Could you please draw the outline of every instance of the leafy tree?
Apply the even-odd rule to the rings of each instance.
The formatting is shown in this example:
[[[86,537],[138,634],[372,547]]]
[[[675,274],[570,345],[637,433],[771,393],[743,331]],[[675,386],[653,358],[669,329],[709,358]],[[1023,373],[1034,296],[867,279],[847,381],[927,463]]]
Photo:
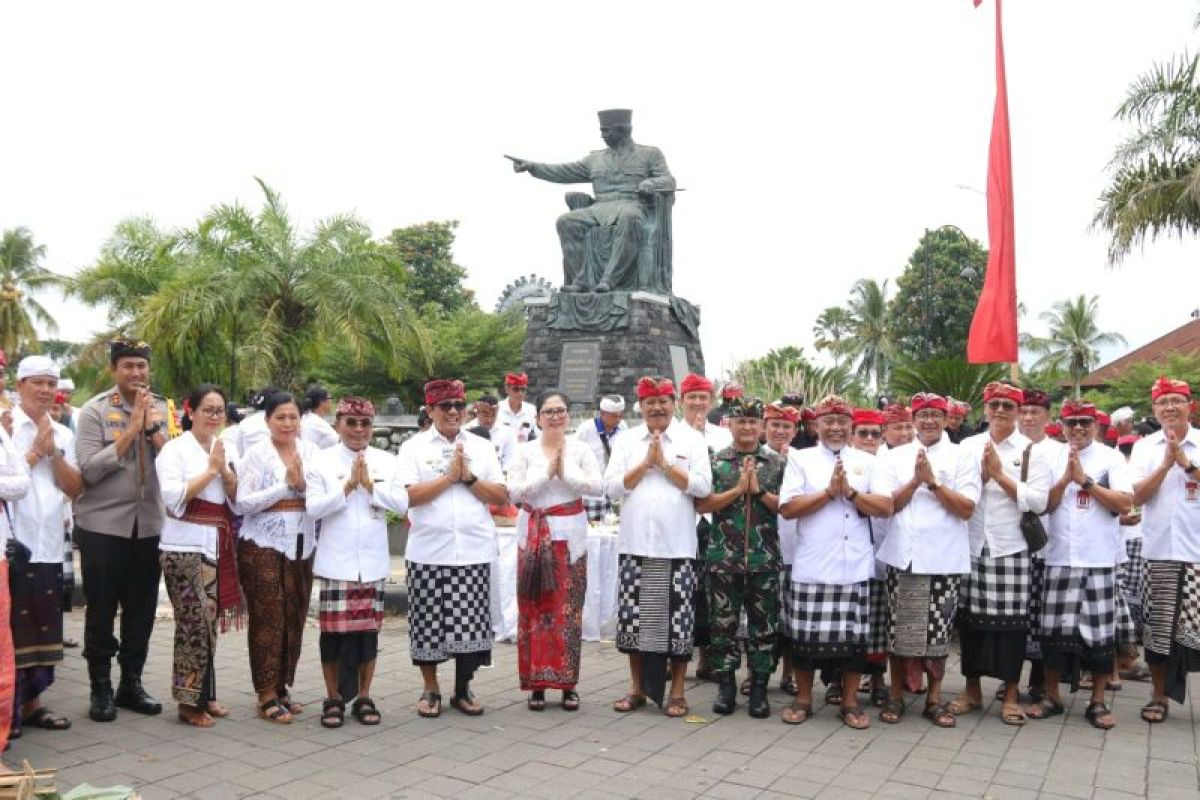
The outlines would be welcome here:
[[[430,222],[393,230],[385,242],[395,253],[403,270],[408,301],[413,309],[422,309],[431,304],[444,312],[452,313],[475,304],[473,293],[463,287],[463,281],[467,273],[466,269],[453,261],[452,250],[458,221]]]
[[[868,382],[878,391],[887,385],[888,376],[897,353],[891,325],[891,309],[887,300],[888,280],[880,284],[872,279],[861,279],[853,285],[848,310],[852,320],[852,334],[845,344],[845,351],[852,363],[857,362],[857,377]]]
[[[846,367],[824,368],[812,365],[803,354],[802,348],[787,346],[771,350],[764,356],[739,362],[730,372],[730,379],[741,383],[747,393],[767,401],[774,401],[788,393],[798,393],[808,402],[813,402],[826,395],[834,393],[846,395],[857,402],[863,397],[861,387]]]
[[[1099,347],[1127,343],[1120,333],[1099,331],[1096,322],[1098,298],[1081,295],[1074,300],[1065,300],[1055,303],[1051,311],[1043,312],[1040,317],[1049,327],[1049,335],[1045,337],[1024,336],[1022,344],[1030,351],[1040,355],[1034,368],[1048,368],[1066,371],[1073,385],[1075,398],[1080,396],[1079,382],[1099,361]]]
[[[897,291],[891,302],[891,333],[897,352],[910,359],[925,358],[948,359],[964,355],[970,325],[982,286],[988,252],[976,241],[967,237],[954,227],[945,226],[934,230],[926,230],[897,282]]]
[[[22,348],[35,353],[38,349],[38,338],[34,323],[35,319],[51,332],[57,329],[54,319],[32,295],[40,290],[60,286],[61,278],[40,264],[46,253],[45,245],[36,244],[31,231],[23,226],[6,230],[0,238],[0,348],[13,356]]]
[[[150,217],[133,217],[119,222],[112,235],[101,248],[100,256],[94,264],[65,279],[65,292],[90,306],[107,305],[108,319],[114,330],[121,330],[130,325],[148,298],[173,279],[185,266],[190,258],[186,243],[179,232],[161,230]]]
[[[1184,53],[1165,63],[1156,64],[1132,83],[1126,97],[1116,112],[1116,118],[1133,124],[1136,130],[1118,146],[1110,163],[1111,180],[1100,195],[1100,207],[1093,220],[1093,226],[1110,233],[1109,264],[1119,263],[1133,247],[1163,235],[1183,237],[1200,231],[1200,82],[1197,75],[1200,58]]]
[[[932,392],[945,396],[950,396],[975,404],[982,396],[984,387],[991,381],[1004,380],[1009,369],[1003,364],[990,364],[974,365],[967,362],[963,355],[952,358],[921,360],[909,360],[897,366],[892,373],[890,383],[891,390],[896,394],[910,396],[918,392]]]
[[[817,319],[813,329],[814,345],[817,350],[828,350],[834,356],[835,364],[839,364],[844,345],[843,339],[854,329],[854,317],[846,308],[839,306],[832,306],[824,309]]]

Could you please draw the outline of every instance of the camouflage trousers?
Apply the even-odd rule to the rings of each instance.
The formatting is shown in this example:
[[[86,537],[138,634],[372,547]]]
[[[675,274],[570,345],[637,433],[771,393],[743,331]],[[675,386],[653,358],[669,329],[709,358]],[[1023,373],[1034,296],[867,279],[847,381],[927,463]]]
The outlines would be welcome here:
[[[775,646],[780,617],[779,598],[779,570],[743,574],[724,572],[710,566],[708,573],[708,606],[711,629],[711,637],[708,649],[713,672],[735,671],[740,663],[738,633],[740,614],[744,609],[747,619],[747,661],[752,672],[772,673],[775,668]]]

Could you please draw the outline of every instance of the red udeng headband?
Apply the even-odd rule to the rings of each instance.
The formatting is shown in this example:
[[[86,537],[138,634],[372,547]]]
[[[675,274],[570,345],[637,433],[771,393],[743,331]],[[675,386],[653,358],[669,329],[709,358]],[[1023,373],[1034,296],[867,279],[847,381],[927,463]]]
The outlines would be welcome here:
[[[1186,382],[1179,380],[1171,379],[1161,375],[1152,386],[1151,391],[1152,400],[1156,400],[1161,396],[1168,394],[1179,394],[1190,399],[1191,395],[1190,386]]]
[[[675,388],[672,382],[668,379],[656,380],[650,377],[644,377],[639,380],[636,388],[637,396],[639,400],[655,397],[664,396],[671,397],[675,397]]]
[[[462,381],[441,379],[428,382],[424,387],[426,406],[435,405],[446,400],[463,399],[465,395],[465,387]]]

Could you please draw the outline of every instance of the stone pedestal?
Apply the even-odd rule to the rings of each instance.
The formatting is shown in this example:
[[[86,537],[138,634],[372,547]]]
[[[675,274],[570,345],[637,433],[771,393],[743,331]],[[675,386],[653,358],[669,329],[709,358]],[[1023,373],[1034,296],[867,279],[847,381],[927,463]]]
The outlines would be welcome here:
[[[525,301],[528,326],[521,369],[528,374],[533,395],[547,388],[558,387],[569,394],[575,411],[594,408],[600,395],[621,394],[631,406],[636,400],[635,383],[643,375],[663,375],[678,382],[689,372],[704,373],[704,362],[698,333],[699,309],[678,297],[638,292],[611,292],[600,295],[573,295],[557,293],[548,298],[532,298]]]

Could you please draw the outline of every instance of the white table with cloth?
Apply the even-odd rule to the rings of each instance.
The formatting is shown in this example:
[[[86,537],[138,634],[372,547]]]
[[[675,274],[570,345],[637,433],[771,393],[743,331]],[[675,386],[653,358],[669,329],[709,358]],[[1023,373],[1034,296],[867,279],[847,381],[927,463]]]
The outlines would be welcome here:
[[[583,612],[582,631],[583,639],[589,641],[610,640],[614,637],[617,612],[618,578],[617,524],[591,524],[589,528],[587,540],[587,564],[588,584]],[[499,559],[493,566],[491,580],[491,610],[493,630],[497,641],[515,641],[517,632],[516,574],[518,551],[518,535],[525,535],[514,527],[497,527],[499,550]]]

